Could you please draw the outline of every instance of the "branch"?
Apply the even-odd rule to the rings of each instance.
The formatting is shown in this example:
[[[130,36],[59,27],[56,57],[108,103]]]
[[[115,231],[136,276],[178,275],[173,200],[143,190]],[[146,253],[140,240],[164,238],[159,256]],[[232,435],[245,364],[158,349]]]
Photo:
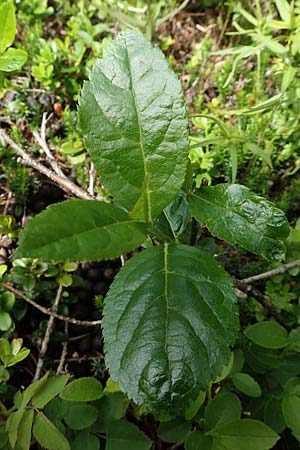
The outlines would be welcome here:
[[[15,151],[18,155],[22,157],[24,163],[30,166],[41,173],[46,176],[53,181],[62,188],[65,192],[70,193],[79,198],[86,200],[95,200],[95,197],[94,197],[84,190],[70,181],[69,179],[60,175],[49,169],[34,159],[29,155],[14,141],[11,138],[4,130],[0,128],[0,138]],[[102,200],[101,198],[97,198],[97,200]]]
[[[300,260],[296,260],[282,265],[276,268],[263,273],[258,274],[241,280],[244,283],[248,284],[268,278],[281,274],[287,271],[292,268],[296,267],[300,267]]]
[[[61,315],[51,310],[40,305],[9,284],[9,283],[2,282],[0,285],[4,287],[8,290],[13,293],[18,297],[30,304],[43,313],[47,315],[52,316],[62,321],[76,325],[90,327],[95,326],[99,326],[102,321],[98,320],[94,321],[80,320]]]
[[[282,320],[281,316],[274,307],[272,303],[268,301],[265,297],[260,291],[249,284],[245,283],[244,280],[239,280],[235,279],[234,282],[237,289],[245,293],[247,297],[248,296],[251,296],[255,298],[269,313],[272,316],[281,324]]]
[[[40,377],[41,373],[44,363],[44,358],[46,354],[53,329],[54,323],[54,317],[55,316],[51,315],[48,321],[47,326],[43,340],[41,345],[41,349],[39,353],[39,356],[33,381],[37,381]],[[59,285],[52,309],[52,313],[56,313],[58,308],[61,297],[63,286]]]

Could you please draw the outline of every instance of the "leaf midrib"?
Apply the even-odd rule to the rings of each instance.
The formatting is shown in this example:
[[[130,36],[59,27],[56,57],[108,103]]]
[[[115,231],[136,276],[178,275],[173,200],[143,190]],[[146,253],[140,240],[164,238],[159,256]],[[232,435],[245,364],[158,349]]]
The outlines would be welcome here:
[[[142,156],[144,173],[144,178],[146,198],[146,220],[148,223],[152,223],[151,202],[150,192],[149,185],[149,175],[147,166],[147,162],[145,153],[145,149],[143,137],[143,132],[140,119],[139,112],[137,105],[137,100],[135,92],[132,81],[133,79],[132,72],[129,55],[127,45],[125,46],[126,58],[127,60],[129,73],[130,89],[132,96],[137,119],[139,135],[139,142]]]
[[[118,221],[108,224],[89,229],[90,230],[84,230],[72,235],[64,236],[50,242],[52,243],[48,243],[35,248],[35,250],[40,249],[51,246],[53,243],[57,243],[64,240],[69,239],[71,239],[78,236],[82,234],[87,234],[96,231],[96,232],[102,230],[102,229],[106,230],[107,228],[112,227],[116,225],[121,225],[126,224],[124,225],[131,224],[143,224],[143,222],[135,220],[129,220],[125,221],[119,222]]]

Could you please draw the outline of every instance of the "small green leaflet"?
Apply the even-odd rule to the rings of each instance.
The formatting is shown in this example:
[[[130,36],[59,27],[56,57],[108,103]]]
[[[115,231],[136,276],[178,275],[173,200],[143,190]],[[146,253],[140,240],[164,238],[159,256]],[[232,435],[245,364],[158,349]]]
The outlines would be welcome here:
[[[227,364],[230,357],[229,346],[234,342],[238,323],[235,305],[235,293],[229,276],[218,265],[210,255],[199,249],[183,245],[165,244],[147,250],[132,258],[121,270],[113,282],[105,301],[103,323],[103,329],[105,342],[106,362],[113,380],[119,382],[122,390],[138,404],[145,403],[151,412],[166,413],[184,411],[192,399],[196,399],[201,389],[205,388],[209,378],[214,379],[220,372],[223,364]]]
[[[9,72],[16,70],[19,70],[25,63],[27,59],[27,54],[25,51],[18,49],[13,48],[9,48],[4,54],[0,56],[0,71]]]
[[[21,450],[28,450],[30,449],[31,439],[31,434],[34,415],[34,410],[32,409],[27,409],[24,413],[18,429],[18,438],[17,443]]]
[[[42,388],[37,391],[32,398],[32,405],[36,408],[43,409],[46,405],[49,402],[57,395],[62,391],[69,378],[69,375],[63,375],[59,376],[55,376],[47,379],[43,384]]]
[[[35,416],[34,420],[33,429],[33,434],[41,446],[49,450],[71,450],[69,443],[63,435],[55,426],[42,412],[38,412]]]
[[[275,444],[280,437],[270,428],[263,423],[256,420],[246,419],[242,419],[227,423],[218,425],[211,433],[214,437],[214,443],[213,450],[270,450]]]
[[[248,396],[256,398],[261,396],[261,389],[259,385],[255,380],[255,379],[248,374],[239,372],[232,374],[232,380],[235,387],[241,392]]]
[[[201,223],[206,225],[210,232],[215,236],[226,241],[231,244],[239,244],[244,248],[263,257],[268,260],[279,261],[285,257],[285,248],[283,240],[287,238],[289,234],[289,226],[286,217],[282,211],[274,207],[272,203],[257,195],[243,185],[235,184],[230,185],[220,184],[219,185],[210,187],[203,187],[196,193],[190,195],[190,202],[193,216]]]
[[[102,385],[99,381],[92,377],[83,377],[73,381],[66,386],[64,388],[60,395],[63,400],[81,402],[91,401],[96,400],[102,397],[103,393]]]
[[[241,403],[238,397],[234,394],[230,392],[225,392],[217,395],[211,400],[209,401],[207,406],[205,409],[205,420],[208,428],[214,428],[216,425],[229,422],[240,419],[242,410]]]
[[[300,441],[300,418],[299,414],[300,408],[300,398],[295,395],[288,395],[283,398],[282,405],[282,410],[283,414],[286,424],[292,431],[297,440]]]
[[[29,221],[21,235],[19,247],[14,258],[29,257],[33,258],[54,259],[89,260],[113,259],[136,248],[145,241],[147,236],[145,224],[137,220],[130,220],[123,210],[113,205],[98,201],[70,200],[51,206]]]
[[[149,438],[134,425],[124,420],[109,424],[107,432],[105,450],[148,450],[152,447],[152,443]]]
[[[274,321],[263,321],[257,323],[253,325],[248,326],[244,332],[248,339],[249,339],[256,344],[262,347],[272,349],[277,349],[286,347],[289,344],[288,333],[285,328],[280,325]]]
[[[188,136],[187,131],[188,125],[181,86],[176,76],[170,68],[162,52],[156,48],[140,33],[129,30],[120,33],[115,41],[105,50],[104,59],[97,61],[90,73],[90,79],[84,84],[79,103],[79,112],[81,125],[88,151],[104,184],[119,203],[129,211],[131,217],[141,219],[150,223],[174,197],[184,183],[187,161]]]
[[[0,21],[1,25],[0,30],[0,54],[4,53],[7,47],[9,47],[13,42],[15,37],[16,29],[16,25],[15,8],[12,2],[4,2],[0,7]]]

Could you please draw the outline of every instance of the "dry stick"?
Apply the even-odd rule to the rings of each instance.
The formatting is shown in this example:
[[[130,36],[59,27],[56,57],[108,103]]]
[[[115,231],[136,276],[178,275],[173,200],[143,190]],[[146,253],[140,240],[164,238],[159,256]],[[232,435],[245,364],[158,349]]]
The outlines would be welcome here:
[[[68,346],[68,341],[66,340],[62,345],[62,351],[58,367],[56,373],[56,375],[60,375],[63,371],[63,366],[64,366],[67,354]],[[68,323],[66,322],[65,324],[64,331],[67,337],[68,335]]]
[[[61,176],[56,173],[52,170],[44,166],[35,160],[30,156],[14,141],[10,137],[4,130],[0,128],[0,138],[15,151],[18,155],[22,157],[24,161],[24,163],[30,166],[49,178],[61,187],[65,192],[70,193],[79,198],[87,200],[91,200],[96,199],[78,186],[73,183],[67,178]],[[97,200],[101,200],[99,197]]]
[[[51,315],[48,321],[46,330],[42,342],[38,360],[34,377],[33,381],[37,381],[40,377],[41,373],[44,363],[44,358],[46,354],[53,329],[54,323],[54,317],[55,316]],[[55,299],[52,308],[52,312],[56,313],[58,308],[61,297],[63,286],[59,285]]]
[[[100,325],[102,321],[100,320],[93,321],[81,320],[76,319],[61,315],[42,306],[37,303],[9,284],[10,283],[1,282],[0,285],[4,287],[8,290],[15,294],[17,297],[21,298],[30,304],[43,313],[63,321],[69,323],[76,325],[89,327],[96,326]]]
[[[300,260],[296,260],[282,265],[276,268],[263,273],[258,274],[241,280],[240,281],[244,283],[248,284],[268,278],[272,277],[285,272],[292,268],[296,267],[300,267]]]
[[[43,112],[43,115],[41,127],[41,133],[40,135],[37,131],[33,131],[33,135],[39,145],[45,153],[48,161],[54,171],[63,178],[67,180],[67,178],[57,163],[56,159],[55,158],[52,154],[50,149],[46,141],[46,134],[47,114]]]

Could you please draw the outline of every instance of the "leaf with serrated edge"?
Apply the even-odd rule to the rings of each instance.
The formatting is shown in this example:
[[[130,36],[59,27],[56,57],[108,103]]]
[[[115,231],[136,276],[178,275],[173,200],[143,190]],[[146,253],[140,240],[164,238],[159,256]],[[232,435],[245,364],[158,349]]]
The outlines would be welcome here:
[[[229,185],[225,184],[218,184],[220,185],[209,187],[203,187],[196,193],[191,194],[190,201],[193,216],[201,223],[206,225],[210,232],[215,236],[232,244],[238,244],[244,248],[269,260],[282,260],[285,256],[285,247],[282,241],[287,238],[289,234],[289,226],[286,217],[282,211],[274,207],[272,203],[254,193],[245,186],[236,184]]]
[[[222,364],[227,364],[230,356],[229,346],[234,342],[238,324],[235,306],[236,296],[229,276],[218,265],[211,256],[202,250],[184,245],[166,244],[146,250],[132,258],[121,270],[114,281],[105,300],[103,323],[103,329],[105,342],[106,362],[113,380],[119,382],[122,390],[138,404],[145,403],[150,411],[162,413],[184,411],[191,399],[196,399],[201,389],[205,388],[209,378],[213,379],[219,374]]]
[[[55,426],[42,412],[39,412],[35,415],[33,429],[33,434],[41,446],[49,450],[70,450],[70,446],[68,441],[63,435]]]
[[[9,440],[10,443],[13,449],[17,441],[18,435],[18,429],[24,413],[26,409],[19,409],[19,410],[11,414],[8,419],[6,424],[6,428],[8,432]]]
[[[51,400],[62,391],[69,378],[69,375],[62,375],[58,376],[52,377],[48,379],[40,390],[33,396],[32,401],[32,405],[36,408],[43,409],[46,405]]]
[[[34,258],[53,259],[89,260],[113,259],[138,247],[147,237],[145,224],[137,220],[130,220],[123,210],[113,205],[98,201],[70,200],[51,206],[29,221],[21,235],[19,246],[15,258],[28,257]]]
[[[28,450],[30,449],[31,437],[32,426],[34,414],[34,410],[32,409],[27,409],[24,413],[18,429],[18,446],[23,450]]]
[[[61,398],[68,401],[79,401],[83,402],[96,400],[102,397],[103,393],[102,385],[99,381],[94,378],[90,377],[83,377],[73,381],[66,386],[63,390],[60,395]]]
[[[119,203],[131,212],[132,217],[151,222],[174,197],[184,183],[187,161],[188,136],[186,111],[180,83],[160,50],[152,47],[151,43],[140,33],[129,30],[120,33],[115,41],[105,50],[104,59],[97,61],[90,73],[90,80],[84,84],[79,103],[79,112],[81,125],[88,151],[104,184]]]
[[[21,393],[20,407],[24,407],[28,405],[28,404],[32,398],[39,390],[43,388],[43,386],[46,382],[49,376],[49,372],[46,372],[46,373],[41,379],[36,381],[28,386],[22,394]]]
[[[124,420],[109,424],[108,427],[106,439],[106,445],[105,450],[149,450],[152,446],[150,439],[141,431],[134,425]]]

